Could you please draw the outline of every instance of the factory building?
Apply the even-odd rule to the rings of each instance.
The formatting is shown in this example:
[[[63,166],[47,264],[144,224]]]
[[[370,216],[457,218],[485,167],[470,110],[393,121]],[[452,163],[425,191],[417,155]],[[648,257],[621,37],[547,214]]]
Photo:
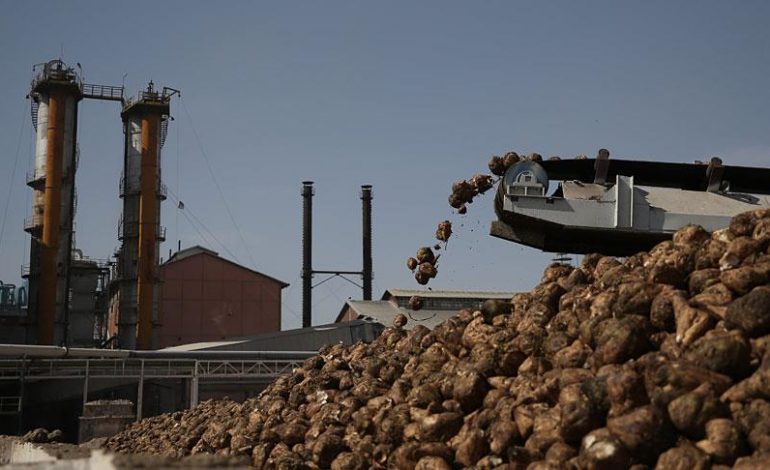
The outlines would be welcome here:
[[[195,246],[177,252],[160,266],[160,321],[157,327],[157,348],[163,348],[182,344],[213,341],[280,331],[281,327],[281,292],[288,284],[265,274],[250,269],[219,256],[216,252],[200,246]]]
[[[103,346],[109,343],[114,347],[148,349],[152,346],[153,324],[158,323],[159,276],[158,271],[160,245],[166,233],[160,223],[160,203],[165,197],[165,188],[161,181],[161,152],[170,118],[170,100],[178,91],[167,87],[157,90],[152,82],[134,98],[125,99],[123,87],[84,83],[81,68],[70,67],[59,59],[35,65],[29,96],[32,122],[36,132],[34,169],[27,175],[27,184],[32,190],[32,213],[24,222],[24,230],[31,235],[29,263],[21,270],[28,286],[24,291],[27,308],[3,308],[4,317],[17,316],[24,319],[3,321],[24,329],[8,341],[44,345]],[[112,261],[89,259],[76,247],[74,230],[77,207],[76,174],[80,160],[78,141],[78,106],[83,98],[119,102],[124,134],[123,172],[120,179],[120,196],[123,200],[123,212],[117,232],[121,245]],[[118,327],[114,337],[107,337],[107,308],[116,313]]]
[[[69,345],[75,347],[100,347],[106,337],[106,318],[108,298],[108,285],[110,277],[110,271],[105,261],[90,259],[84,256],[80,250],[75,250],[70,265],[70,277],[69,286],[70,298],[69,317],[67,322],[69,326]]]
[[[142,350],[179,344],[280,331],[281,291],[287,284],[222,258],[217,253],[198,246],[177,253],[161,266],[161,244],[165,239],[165,229],[161,224],[161,203],[167,196],[161,173],[161,155],[171,118],[171,98],[180,92],[168,87],[157,88],[152,81],[134,97],[125,97],[123,87],[84,83],[80,64],[72,68],[59,59],[36,65],[29,93],[32,121],[36,132],[34,169],[27,174],[27,183],[33,192],[31,214],[24,222],[24,230],[30,234],[30,261],[22,267],[23,286],[0,283],[0,325],[4,326],[1,342]],[[84,98],[118,102],[124,137],[122,170],[119,181],[119,195],[123,204],[116,234],[120,245],[110,260],[97,260],[84,255],[75,244],[75,219],[77,208],[76,174],[80,160],[78,141],[78,106]]]

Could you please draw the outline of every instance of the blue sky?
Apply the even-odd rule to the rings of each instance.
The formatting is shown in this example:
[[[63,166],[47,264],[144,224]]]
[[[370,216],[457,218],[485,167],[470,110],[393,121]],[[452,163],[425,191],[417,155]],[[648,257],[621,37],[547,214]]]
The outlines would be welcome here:
[[[309,2],[181,2],[0,1],[0,210],[9,205],[0,247],[0,280],[17,283],[28,249],[21,222],[30,211],[30,191],[23,182],[32,161],[31,123],[26,99],[32,65],[61,55],[69,63],[81,62],[88,83],[120,84],[125,73],[126,90],[133,94],[150,81],[182,90],[182,100],[172,104],[173,121],[162,159],[164,180],[185,205],[241,263],[293,284],[284,291],[284,328],[300,324],[301,180],[315,180],[315,268],[361,269],[359,185],[374,184],[374,247],[375,297],[388,287],[416,287],[403,262],[419,246],[431,242],[436,223],[451,215],[446,200],[452,181],[484,170],[490,155],[511,150],[569,157],[607,147],[615,157],[689,162],[718,154],[730,164],[770,165],[770,2],[661,1]],[[122,158],[122,134],[117,104],[85,100],[80,107],[77,243],[91,257],[106,258],[117,246],[118,182]],[[487,236],[493,212],[490,197],[474,203],[466,217],[455,217],[457,234],[450,244],[432,288],[523,290],[534,286],[551,256]],[[182,245],[205,244],[227,256],[226,251],[205,232],[207,244],[168,200],[163,204],[162,223],[169,228],[163,255],[181,239]],[[331,322],[347,297],[360,297],[360,291],[339,279],[315,289],[314,323]],[[203,147],[245,242],[231,221],[201,154]]]

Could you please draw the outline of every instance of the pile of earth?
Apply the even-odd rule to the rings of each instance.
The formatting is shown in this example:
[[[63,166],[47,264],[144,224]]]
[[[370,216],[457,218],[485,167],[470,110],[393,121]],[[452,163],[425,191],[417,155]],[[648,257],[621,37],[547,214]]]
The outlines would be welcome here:
[[[557,263],[546,268],[541,282],[530,292],[515,295],[509,302],[487,301],[479,311],[465,310],[431,330],[419,325],[409,329],[402,317],[373,343],[326,347],[292,373],[278,379],[258,397],[242,403],[212,400],[187,411],[147,418],[106,442],[107,448],[120,452],[144,452],[173,456],[204,453],[247,457],[256,468],[325,468],[344,469],[393,468],[445,469],[465,467],[523,469],[591,468],[770,468],[770,209],[737,215],[727,228],[710,234],[696,225],[683,228],[671,240],[625,259],[588,254],[577,268]]]

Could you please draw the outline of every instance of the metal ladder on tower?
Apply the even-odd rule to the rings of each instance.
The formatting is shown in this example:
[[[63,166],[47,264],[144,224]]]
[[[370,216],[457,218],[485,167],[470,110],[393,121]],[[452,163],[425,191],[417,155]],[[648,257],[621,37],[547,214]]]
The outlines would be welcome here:
[[[32,99],[31,106],[31,117],[33,126],[35,130],[36,132],[37,130],[38,124],[39,102],[34,99]]]
[[[166,140],[168,131],[169,119],[165,118],[166,119],[162,119],[161,123],[160,136],[160,146],[162,149],[164,145]]]

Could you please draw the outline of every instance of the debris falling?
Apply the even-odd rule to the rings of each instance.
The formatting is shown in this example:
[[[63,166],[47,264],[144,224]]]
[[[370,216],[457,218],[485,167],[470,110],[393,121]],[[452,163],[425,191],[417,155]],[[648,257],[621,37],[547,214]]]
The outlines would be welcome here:
[[[445,220],[440,223],[439,224],[435,235],[437,240],[447,243],[452,234],[452,225],[449,220]]]
[[[487,164],[492,175],[478,173],[467,180],[459,180],[454,182],[448,200],[449,205],[456,210],[457,214],[463,215],[467,213],[467,206],[473,202],[475,197],[485,193],[497,183],[495,176],[501,178],[510,167],[522,160],[542,161],[542,156],[534,153],[522,158],[515,152],[507,152],[503,157],[493,156]],[[452,234],[452,224],[448,219],[439,224],[435,238],[446,243]],[[416,272],[415,279],[420,285],[426,285],[437,273],[430,276]],[[410,260],[407,264],[410,271],[414,272],[417,267],[413,267]]]

